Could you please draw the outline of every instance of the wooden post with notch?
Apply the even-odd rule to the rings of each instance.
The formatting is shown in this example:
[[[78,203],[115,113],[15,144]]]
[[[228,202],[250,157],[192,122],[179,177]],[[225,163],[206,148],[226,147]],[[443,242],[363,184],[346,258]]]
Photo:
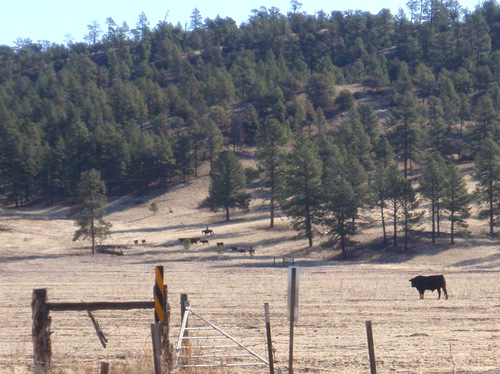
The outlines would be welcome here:
[[[31,308],[32,306],[32,336],[34,355],[34,370],[35,374],[47,373],[50,368],[52,352],[51,351],[51,341],[50,337],[51,333],[50,329],[51,321],[49,314],[49,308],[47,304],[47,289],[33,289]]]

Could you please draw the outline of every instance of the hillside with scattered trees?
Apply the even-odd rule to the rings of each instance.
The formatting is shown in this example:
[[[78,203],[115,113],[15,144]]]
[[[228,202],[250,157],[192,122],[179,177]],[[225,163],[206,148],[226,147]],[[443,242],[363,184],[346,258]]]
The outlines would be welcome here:
[[[257,182],[268,196],[271,228],[277,210],[291,218],[297,231],[313,246],[318,227],[324,228],[344,254],[355,244],[355,234],[367,209],[382,223],[383,243],[405,249],[424,214],[432,221],[432,241],[446,229],[452,244],[456,235],[465,235],[472,204],[476,205],[489,235],[496,235],[500,203],[500,5],[489,0],[472,10],[463,9],[457,1],[409,1],[407,13],[401,9],[396,15],[385,9],[376,14],[360,11],[320,11],[313,15],[302,12],[300,2],[292,0],[289,13],[283,14],[278,9],[262,7],[253,11],[247,22],[238,25],[230,18],[204,19],[197,9],[193,10],[189,27],[162,22],[152,26],[143,13],[134,28],[107,19],[105,28],[95,22],[89,25],[85,42],[63,45],[19,39],[14,47],[0,46],[0,192],[4,204],[17,207],[34,200],[55,204],[76,197],[81,175],[93,169],[100,174],[108,195],[142,194],[155,189],[164,190],[198,176],[201,164],[210,164],[212,183],[205,207],[225,209],[229,221],[229,208],[247,208],[250,196],[244,192],[244,183]],[[251,146],[258,168],[242,170],[235,155]],[[466,170],[478,185],[472,195],[466,189],[462,163],[473,165]],[[224,175],[232,176],[237,170],[238,180],[231,188],[220,188]]]

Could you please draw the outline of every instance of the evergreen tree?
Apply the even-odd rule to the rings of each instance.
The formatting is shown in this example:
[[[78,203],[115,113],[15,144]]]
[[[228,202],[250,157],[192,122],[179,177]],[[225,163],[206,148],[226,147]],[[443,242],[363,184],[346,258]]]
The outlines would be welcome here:
[[[214,160],[216,159],[217,155],[221,152],[223,144],[223,136],[220,128],[214,121],[209,118],[205,118],[201,124],[202,135],[204,139],[203,146],[204,144],[204,148],[208,153],[208,157],[210,164],[210,170],[212,169]]]
[[[456,165],[452,163],[447,165],[446,176],[443,191],[443,197],[442,208],[448,212],[448,219],[450,222],[450,244],[454,245],[456,226],[466,228],[467,226],[465,219],[470,216],[470,206],[471,197],[468,193],[464,177]]]
[[[386,136],[382,135],[379,140],[375,145],[374,149],[375,155],[375,161],[377,165],[382,165],[384,169],[388,168],[395,160],[395,154],[393,149]]]
[[[329,173],[323,178],[329,187],[325,189],[325,201],[324,208],[326,217],[322,220],[330,228],[335,237],[337,237],[340,243],[340,247],[344,256],[347,254],[347,250],[352,244],[350,238],[355,232],[354,219],[357,215],[357,204],[355,192],[350,183],[341,176],[337,175],[330,175]]]
[[[419,222],[424,212],[417,212],[416,210],[418,207],[420,202],[417,198],[416,192],[412,185],[410,180],[406,180],[406,182],[403,186],[401,204],[402,202],[402,209],[403,219],[402,223],[404,235],[404,249],[407,250],[408,248],[410,232]]]
[[[456,123],[459,118],[460,98],[455,89],[453,82],[450,77],[448,77],[446,73],[442,72],[439,78],[439,88],[440,92],[439,97],[441,101],[443,108],[444,118],[449,127],[450,126],[455,123]]]
[[[379,119],[377,115],[371,106],[363,102],[358,108],[359,117],[360,121],[364,128],[364,132],[370,137],[370,142],[373,148],[378,142],[380,134],[380,130],[379,128],[380,124]]]
[[[79,227],[74,233],[73,241],[90,239],[91,242],[92,254],[96,254],[96,238],[100,241],[105,240],[111,233],[110,231],[112,224],[104,219],[104,208],[107,203],[106,192],[106,187],[101,178],[100,172],[93,169],[82,173],[77,190],[77,196],[75,205],[71,210],[71,215],[75,220],[75,225]]]
[[[423,104],[425,101],[425,99],[432,95],[436,89],[436,79],[433,73],[431,68],[422,63],[417,66],[414,78],[414,83],[422,100]]]
[[[435,243],[436,233],[439,237],[440,231],[440,212],[443,196],[443,192],[445,181],[445,163],[441,156],[436,154],[428,158],[424,167],[422,175],[419,181],[420,183],[420,191],[423,197],[430,201],[430,213],[432,225],[432,242]]]
[[[165,186],[171,179],[174,173],[175,165],[174,152],[171,144],[170,139],[163,135],[159,135],[154,137],[154,143],[153,147],[154,157],[154,174],[157,179]]]
[[[484,95],[478,99],[473,111],[473,118],[475,123],[471,128],[469,136],[469,140],[472,148],[475,152],[479,148],[486,138],[499,139],[500,137],[500,119],[498,114],[494,107],[490,96]]]
[[[338,135],[339,141],[345,149],[349,149],[349,153],[355,156],[364,167],[369,170],[373,169],[373,155],[372,151],[373,147],[370,136],[365,132],[365,128],[361,122],[359,112],[355,109],[349,113],[349,116],[340,130]]]
[[[437,152],[444,156],[451,154],[450,139],[450,129],[445,120],[445,115],[441,100],[433,95],[428,98],[427,123],[427,143],[431,152]]]
[[[386,185],[386,194],[391,217],[392,218],[393,232],[393,246],[398,247],[398,228],[401,219],[405,217],[405,204],[408,187],[408,182],[402,173],[398,169],[396,164],[392,164],[386,171],[385,177]]]
[[[257,148],[256,157],[259,162],[259,166],[262,170],[264,174],[263,183],[269,190],[270,224],[270,228],[274,227],[275,212],[277,205],[283,178],[284,157],[285,155],[284,149],[290,138],[289,127],[274,119],[270,119],[265,121],[258,129],[257,134]]]
[[[230,221],[230,209],[236,208],[246,210],[248,210],[251,199],[251,195],[244,191],[246,187],[246,179],[243,167],[240,162],[232,152],[228,151],[222,151],[218,156],[214,163],[213,167],[210,173],[210,180],[209,195],[199,207],[208,208],[214,212],[218,211],[222,208],[225,212],[226,221]]]
[[[197,121],[191,127],[189,133],[191,140],[193,152],[194,176],[198,176],[198,169],[202,156],[204,149],[204,134],[202,128]]]
[[[186,182],[187,176],[194,174],[194,160],[192,146],[191,138],[187,135],[181,135],[174,144],[174,156],[176,164],[176,169],[181,173],[183,182]]]
[[[327,128],[328,124],[327,119],[326,119],[323,111],[321,108],[317,108],[316,111],[315,119],[316,125],[318,129],[318,132],[322,133]]]
[[[323,74],[313,73],[309,78],[307,83],[306,92],[309,100],[315,108],[320,107],[324,112],[328,112],[331,108],[331,104],[333,96],[335,93],[334,85],[330,78]]]
[[[316,147],[308,138],[301,136],[293,148],[287,159],[283,189],[281,199],[281,205],[285,213],[292,219],[294,228],[301,234],[306,236],[309,243],[309,247],[312,247],[314,234],[313,225],[320,222],[320,212],[322,197],[321,177],[322,173],[322,165]]]
[[[478,184],[475,192],[479,206],[487,206],[480,213],[481,218],[488,218],[489,224],[489,234],[493,237],[497,217],[500,212],[500,146],[490,138],[486,138],[482,143],[480,148],[476,157],[475,175],[478,180]]]
[[[375,198],[375,206],[379,209],[380,215],[380,221],[382,226],[383,240],[383,244],[387,246],[386,220],[385,211],[388,205],[389,194],[388,189],[388,170],[381,165],[378,165],[374,174],[373,181],[370,185],[374,194]]]
[[[404,170],[403,168],[405,179],[410,174],[412,169],[411,162],[415,159],[420,143],[419,124],[420,118],[416,98],[412,92],[408,91],[401,95],[396,94],[394,100],[396,105],[393,110],[389,125],[392,129],[390,136],[393,146],[398,152],[403,162]]]
[[[323,197],[324,201],[323,205],[324,223],[331,228],[331,232],[339,239],[341,251],[345,256],[347,252],[347,248],[353,244],[351,238],[355,233],[355,221],[359,215],[359,210],[366,204],[368,199],[367,180],[366,172],[355,156],[349,154],[344,150],[340,148],[339,152],[332,153],[332,157],[326,161],[322,180],[323,184]]]

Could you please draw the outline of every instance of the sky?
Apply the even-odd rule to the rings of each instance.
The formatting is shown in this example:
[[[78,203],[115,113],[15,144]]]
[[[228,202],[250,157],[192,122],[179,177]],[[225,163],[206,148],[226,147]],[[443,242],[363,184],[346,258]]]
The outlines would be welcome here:
[[[106,19],[110,17],[120,26],[125,21],[131,29],[135,28],[141,13],[146,15],[152,28],[164,20],[175,25],[179,22],[183,25],[189,24],[192,11],[196,8],[200,11],[202,18],[231,17],[239,24],[247,21],[252,14],[252,10],[263,6],[269,9],[276,6],[283,15],[291,10],[291,0],[199,0],[195,1],[149,0],[131,1],[101,0],[70,1],[66,0],[0,0],[0,45],[14,46],[17,39],[30,39],[34,42],[45,41],[66,45],[69,35],[74,42],[82,41],[88,30],[87,26],[96,20],[102,30],[106,30]],[[407,13],[406,0],[388,0],[384,1],[356,0],[337,2],[325,0],[298,0],[302,4],[301,11],[311,15],[323,9],[328,15],[331,11],[362,10],[375,14],[384,8],[389,8],[394,16],[400,7]],[[473,10],[480,0],[458,0],[463,7]]]

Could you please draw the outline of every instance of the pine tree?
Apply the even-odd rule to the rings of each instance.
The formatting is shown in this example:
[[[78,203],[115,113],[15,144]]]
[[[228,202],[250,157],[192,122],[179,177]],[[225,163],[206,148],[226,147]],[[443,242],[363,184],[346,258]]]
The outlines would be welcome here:
[[[450,154],[451,150],[449,138],[449,127],[444,119],[445,115],[442,104],[440,99],[434,96],[430,96],[428,99],[427,122],[427,141],[429,149],[433,152],[439,152],[442,156]]]
[[[493,106],[491,96],[485,95],[479,98],[473,110],[473,119],[475,123],[470,132],[469,137],[469,141],[471,142],[471,146],[474,151],[477,151],[481,146],[486,138],[498,139],[500,136],[500,119],[498,113]]]
[[[420,202],[417,198],[416,192],[412,185],[410,180],[406,180],[403,186],[401,202],[402,207],[403,221],[402,223],[404,235],[404,249],[407,250],[408,248],[410,232],[419,222],[424,212],[417,212],[416,210],[418,207]]]
[[[230,221],[230,209],[235,208],[248,210],[251,199],[251,195],[245,192],[246,184],[246,179],[243,167],[241,163],[232,152],[226,150],[221,152],[216,159],[210,172],[210,180],[209,195],[199,207],[208,208],[214,212],[218,211],[222,208],[225,212],[226,221]]]
[[[301,136],[298,140],[288,157],[284,181],[284,185],[281,197],[281,205],[284,211],[293,221],[293,227],[308,239],[310,248],[313,244],[313,225],[319,222],[322,197],[321,177],[322,173],[322,165],[316,147],[308,138]]]
[[[359,183],[357,171],[363,169],[356,167],[353,157],[349,157],[345,152],[340,152],[339,157],[334,156],[327,160],[323,178],[323,222],[332,230],[330,230],[339,240],[341,249],[344,256],[347,254],[347,248],[351,246],[352,242],[350,238],[355,232],[355,220],[358,216],[359,209],[364,203],[364,197],[359,192]],[[357,166],[362,166],[358,162]]]
[[[212,169],[213,163],[217,156],[221,151],[223,144],[223,136],[219,126],[216,122],[209,118],[206,118],[202,121],[201,126],[202,133],[204,140],[204,148],[208,153],[208,157],[210,164],[210,170]]]
[[[174,146],[174,156],[177,170],[181,173],[184,183],[186,180],[187,176],[194,174],[194,161],[192,145],[191,138],[187,135],[181,135],[177,140]]]
[[[389,196],[388,185],[388,175],[387,177],[388,170],[381,165],[378,165],[373,178],[373,183],[371,183],[371,187],[373,192],[375,196],[375,206],[379,209],[380,215],[380,221],[382,226],[383,238],[383,244],[387,245],[386,219],[385,214],[385,210],[388,205]]]
[[[414,83],[417,88],[423,103],[424,103],[426,98],[432,95],[436,88],[436,79],[433,72],[431,68],[422,63],[418,64],[414,78]]]
[[[465,220],[470,216],[470,206],[471,197],[468,193],[464,177],[456,165],[450,163],[447,167],[445,181],[443,191],[443,199],[442,208],[448,212],[448,218],[450,222],[450,244],[454,244],[455,230],[456,225],[464,228],[468,226]]]
[[[96,254],[96,239],[105,240],[111,234],[110,230],[113,225],[108,221],[104,220],[104,207],[107,202],[105,183],[101,179],[100,172],[93,169],[82,173],[77,190],[77,197],[75,206],[71,210],[71,215],[75,220],[75,225],[79,227],[74,233],[73,241],[90,239],[91,242],[92,254]]]
[[[283,179],[284,157],[284,147],[288,142],[290,138],[290,132],[288,127],[275,119],[266,120],[258,129],[257,134],[257,148],[256,157],[259,162],[259,166],[263,171],[264,175],[263,182],[266,187],[269,188],[270,224],[270,228],[274,227],[275,212]]]
[[[407,178],[412,168],[412,161],[416,156],[420,144],[419,123],[420,119],[416,97],[410,90],[401,95],[396,93],[394,100],[396,105],[393,110],[391,119],[389,124],[392,128],[392,132],[390,133],[391,143],[402,159],[404,169],[403,169],[405,178]]]
[[[436,232],[438,236],[440,232],[440,208],[443,197],[443,191],[445,180],[445,161],[437,154],[428,158],[423,170],[422,176],[419,181],[420,183],[420,191],[423,197],[430,201],[430,212],[432,224],[432,242],[435,243]]]
[[[401,217],[404,216],[404,205],[407,186],[408,182],[402,173],[398,169],[396,164],[392,164],[386,171],[386,195],[392,221],[393,229],[393,246],[398,247],[398,226],[399,226]]]
[[[488,217],[489,223],[489,234],[493,236],[497,217],[500,211],[500,146],[490,138],[487,138],[483,141],[476,157],[475,175],[478,180],[475,195],[476,195],[480,206],[487,205],[480,213],[480,217]]]

